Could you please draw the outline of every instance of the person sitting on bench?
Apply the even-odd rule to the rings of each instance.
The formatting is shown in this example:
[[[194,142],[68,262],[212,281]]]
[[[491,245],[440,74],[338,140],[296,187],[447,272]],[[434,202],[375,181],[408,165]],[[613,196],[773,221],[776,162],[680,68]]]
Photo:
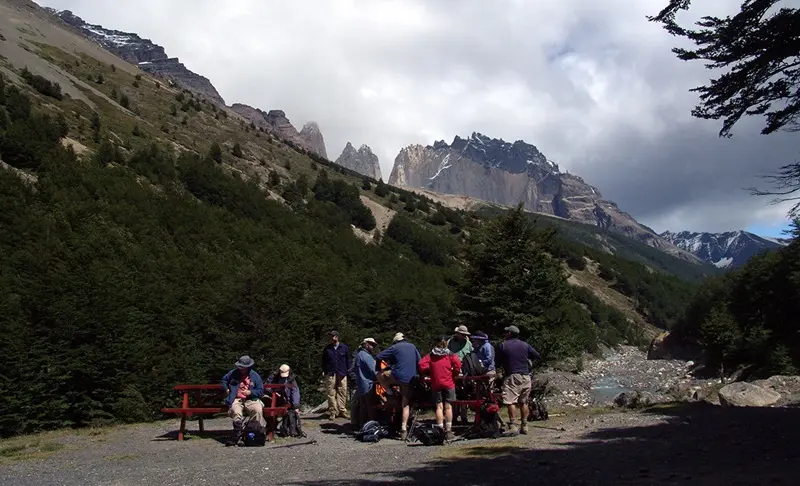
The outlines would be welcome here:
[[[255,363],[251,357],[244,355],[235,364],[235,368],[228,372],[222,379],[222,386],[227,396],[225,403],[229,408],[229,416],[233,421],[233,432],[231,437],[225,444],[229,446],[237,445],[241,437],[244,424],[244,414],[248,415],[251,420],[256,420],[262,427],[266,427],[266,421],[263,416],[263,403],[260,399],[263,395],[263,381],[259,374],[252,369]]]
[[[278,393],[278,406],[289,405],[291,408],[298,409],[300,404],[300,393],[299,386],[296,381],[295,377],[288,364],[282,364],[277,371],[272,373],[267,379],[267,384],[282,384],[291,385],[281,390],[274,390],[274,393]]]

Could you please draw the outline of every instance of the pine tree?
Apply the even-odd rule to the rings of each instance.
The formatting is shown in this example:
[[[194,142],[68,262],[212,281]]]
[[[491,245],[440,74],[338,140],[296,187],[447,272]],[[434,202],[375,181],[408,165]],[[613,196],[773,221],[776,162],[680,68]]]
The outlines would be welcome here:
[[[243,153],[240,145],[239,142],[236,142],[233,147],[232,152],[233,157],[241,158],[243,157]]]
[[[516,209],[491,222],[477,245],[473,247],[467,259],[467,270],[458,300],[459,314],[468,324],[482,328],[491,334],[501,335],[506,326],[515,325],[526,334],[540,351],[551,356],[563,356],[591,347],[595,339],[589,318],[576,303],[559,261],[546,252],[547,240],[553,237],[552,233],[536,233],[520,205]]]
[[[222,150],[220,146],[217,142],[214,142],[210,148],[209,153],[209,158],[213,160],[218,163],[222,163]]]

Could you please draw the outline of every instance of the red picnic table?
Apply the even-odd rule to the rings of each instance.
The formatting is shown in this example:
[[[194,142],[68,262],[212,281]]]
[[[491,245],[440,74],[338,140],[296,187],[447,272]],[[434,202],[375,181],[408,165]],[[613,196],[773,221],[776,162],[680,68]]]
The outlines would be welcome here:
[[[456,400],[450,403],[455,406],[461,405],[466,406],[476,412],[478,411],[485,400],[493,398],[489,384],[492,377],[488,375],[481,375],[479,376],[461,376],[455,377],[456,383],[463,382],[475,382],[475,387],[474,398],[462,400]],[[413,401],[410,405],[412,409],[417,408],[429,408],[434,407],[432,403],[425,402],[413,403]],[[400,404],[395,402],[391,404],[378,405],[379,407],[390,408],[392,412],[396,412],[395,408]],[[475,424],[479,424],[480,418],[478,413],[475,413]],[[430,383],[430,377],[422,377],[423,382]]]
[[[221,384],[183,384],[174,386],[174,390],[182,393],[181,408],[161,408],[162,413],[174,413],[182,416],[177,440],[183,441],[186,430],[186,419],[194,415],[198,415],[199,429],[200,434],[204,432],[204,416],[228,412],[229,408],[223,402],[225,394]],[[263,414],[269,425],[269,441],[274,440],[274,433],[277,423],[277,417],[285,415],[289,405],[277,406],[277,393],[272,393],[269,406],[264,403]],[[279,390],[294,386],[285,384],[264,384],[264,390]],[[190,405],[190,395],[193,399]]]

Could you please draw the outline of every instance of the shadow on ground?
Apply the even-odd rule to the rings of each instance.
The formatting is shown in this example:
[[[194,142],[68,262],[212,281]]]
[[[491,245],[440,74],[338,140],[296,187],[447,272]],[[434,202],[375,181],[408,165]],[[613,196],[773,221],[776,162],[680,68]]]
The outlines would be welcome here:
[[[433,460],[414,468],[394,473],[377,471],[382,476],[381,480],[312,481],[316,485],[350,484],[364,486],[384,483],[387,479],[401,483],[490,485],[497,484],[556,484],[589,485],[603,484],[708,485],[797,484],[800,461],[800,408],[726,408],[697,404],[650,411],[668,417],[667,423],[650,426],[600,429],[566,445],[539,449],[485,443],[460,450],[452,449],[460,456]]]

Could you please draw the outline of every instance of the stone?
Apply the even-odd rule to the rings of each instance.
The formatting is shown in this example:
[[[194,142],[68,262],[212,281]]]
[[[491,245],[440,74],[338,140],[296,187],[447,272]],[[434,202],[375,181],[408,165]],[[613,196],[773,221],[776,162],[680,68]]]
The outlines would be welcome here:
[[[336,159],[335,163],[358,173],[372,178],[379,181],[382,177],[378,158],[367,145],[362,145],[357,151],[354,146],[348,141],[340,156]]]
[[[734,407],[744,407],[748,406],[755,407],[760,407],[769,406],[777,402],[781,397],[780,393],[746,382],[737,382],[725,386],[720,389],[718,394],[721,406]]]

